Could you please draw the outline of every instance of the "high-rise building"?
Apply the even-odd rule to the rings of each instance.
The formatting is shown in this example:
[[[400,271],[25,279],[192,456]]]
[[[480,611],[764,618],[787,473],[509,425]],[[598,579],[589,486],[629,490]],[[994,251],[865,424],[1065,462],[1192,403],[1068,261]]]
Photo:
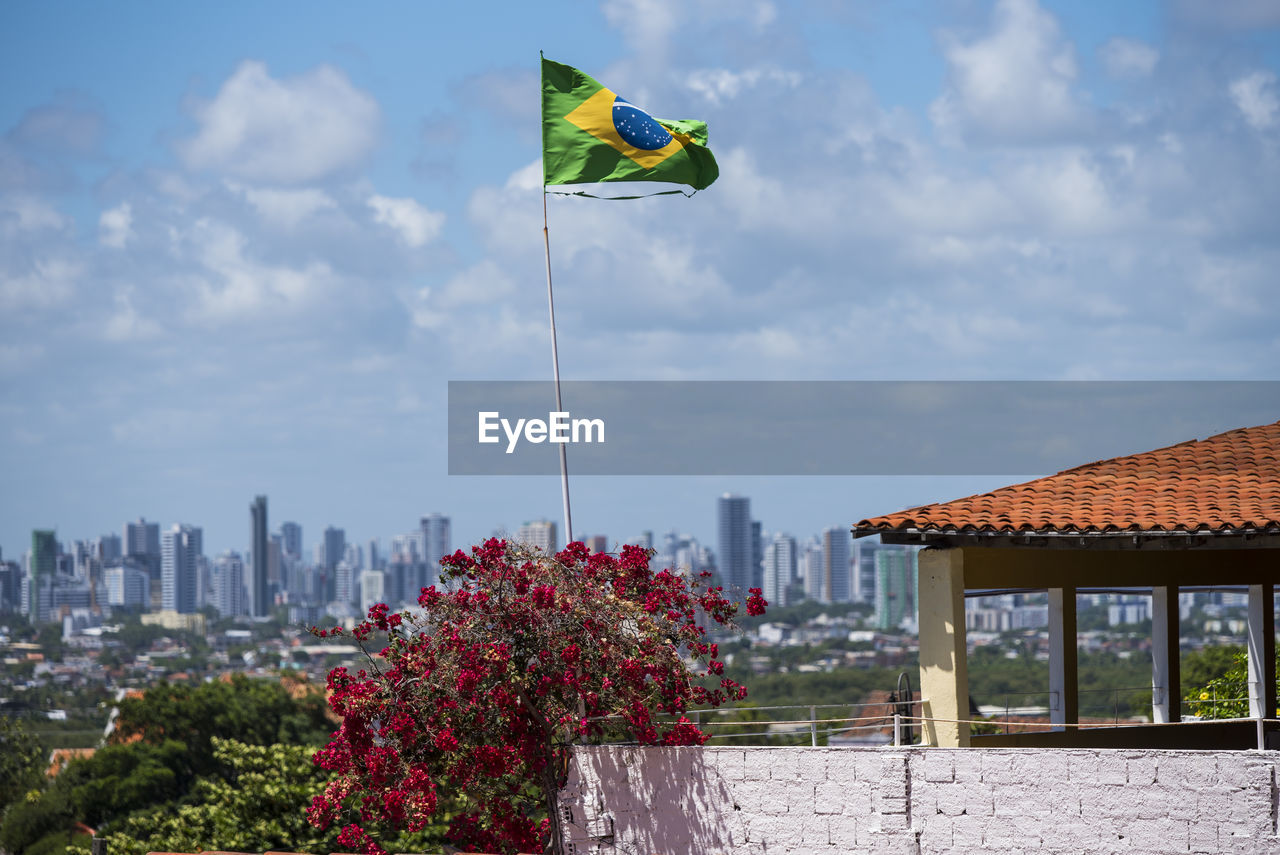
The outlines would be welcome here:
[[[855,544],[853,581],[854,585],[854,601],[871,605],[875,604],[875,553],[879,547],[879,543],[864,540]]]
[[[749,587],[753,587],[755,576],[755,558],[756,554],[749,498],[725,493],[718,500],[718,551],[719,573],[730,597],[744,595]]]
[[[516,539],[524,544],[538,548],[548,555],[556,552],[558,547],[556,523],[543,519],[523,524],[518,531]]]
[[[604,553],[608,552],[608,540],[606,535],[593,535],[585,538],[584,543],[591,553]]]
[[[321,565],[323,569],[321,584],[322,588],[320,592],[322,601],[327,602],[336,598],[336,590],[337,566],[344,558],[346,549],[345,530],[331,526],[327,526],[323,533],[323,561]]]
[[[28,617],[34,623],[45,623],[51,620],[53,603],[47,594],[51,587],[56,570],[59,547],[56,537],[56,532],[52,530],[33,530],[31,551],[27,574],[30,591],[28,603]]]
[[[751,581],[751,587],[763,588],[764,546],[764,535],[761,521],[753,520],[751,524],[752,550]]]
[[[161,538],[162,566],[161,578],[162,590],[162,609],[188,615],[197,611],[198,559],[202,552],[202,530],[198,527],[187,525],[175,525],[172,529],[164,532]]]
[[[387,591],[387,576],[380,571],[366,570],[359,575],[359,602],[361,610],[365,614],[377,603],[387,603],[390,598]]]
[[[787,598],[787,592],[796,574],[797,561],[795,538],[784,533],[776,533],[765,548],[763,576],[763,596],[772,605],[782,606],[791,604]]]
[[[343,560],[338,562],[334,569],[335,577],[335,591],[334,600],[345,605],[350,605],[357,602],[358,598],[357,583],[358,576],[355,567],[349,561]]]
[[[250,506],[251,524],[251,564],[252,570],[251,607],[253,616],[261,617],[269,615],[271,604],[269,593],[268,519],[267,500],[266,495],[257,495]]]
[[[823,553],[823,574],[827,601],[833,603],[846,603],[852,601],[853,590],[850,567],[851,531],[844,527],[831,527],[822,531]]]
[[[148,570],[151,581],[152,606],[158,606],[161,593],[160,575],[161,563],[160,533],[158,523],[149,523],[141,516],[137,521],[125,523],[123,531],[123,548],[125,557],[133,559]]]
[[[382,558],[379,548],[379,542],[377,538],[372,538],[367,542],[368,562],[369,569],[378,570],[382,569]]]
[[[812,538],[801,549],[798,564],[798,571],[804,585],[805,598],[824,603],[829,602],[825,586],[822,542]]]
[[[295,560],[302,558],[302,530],[301,525],[295,522],[287,521],[281,524],[282,547],[285,554]]]
[[[130,609],[145,609],[151,603],[150,588],[150,577],[146,570],[134,564],[119,564],[106,568],[103,572],[103,576],[108,604],[114,607]]]
[[[438,571],[439,562],[442,557],[451,554],[450,518],[437,512],[421,517],[420,526],[423,536],[423,560],[429,567]]]
[[[240,554],[233,551],[227,551],[216,558],[211,567],[211,583],[212,593],[211,604],[222,617],[236,617],[246,613],[244,598],[244,565]]]
[[[879,629],[888,630],[901,626],[905,620],[917,621],[917,587],[918,583],[917,550],[909,547],[893,548],[883,546],[875,552],[876,588],[876,624]]]

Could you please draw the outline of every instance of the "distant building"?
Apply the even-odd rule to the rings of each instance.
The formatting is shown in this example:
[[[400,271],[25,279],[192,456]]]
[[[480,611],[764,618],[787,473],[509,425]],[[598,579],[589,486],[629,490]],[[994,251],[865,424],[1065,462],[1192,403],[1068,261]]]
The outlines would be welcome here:
[[[906,619],[914,622],[918,619],[917,606],[917,587],[918,583],[917,550],[909,547],[881,547],[875,554],[876,586],[876,627],[882,630],[897,629]]]
[[[250,506],[251,528],[251,566],[252,570],[251,603],[252,615],[260,617],[270,615],[271,602],[269,594],[269,574],[270,570],[268,550],[268,517],[267,496],[258,494]]]
[[[170,630],[190,632],[199,635],[204,635],[206,631],[206,619],[204,615],[199,613],[181,613],[173,611],[163,610],[162,611],[143,614],[140,621],[144,625],[158,625]]]
[[[162,587],[162,609],[188,615],[197,611],[197,571],[198,559],[202,552],[202,528],[188,525],[175,525],[171,530],[164,532],[161,539],[162,565],[161,581]]]
[[[552,554],[557,551],[558,545],[556,527],[555,523],[544,519],[526,523],[520,527],[516,539],[524,544],[535,547],[548,554]]]
[[[749,497],[726,494],[718,498],[717,506],[718,557],[721,579],[731,597],[743,594],[753,585],[755,577],[756,539],[752,524]]]
[[[56,532],[52,530],[33,530],[30,562],[28,566],[27,579],[29,585],[28,616],[33,623],[47,623],[54,619],[52,612],[53,602],[49,595],[56,570],[59,547],[56,537]]]
[[[345,553],[345,530],[330,526],[324,530],[322,543],[323,551],[321,566],[323,571],[320,582],[322,602],[335,599],[336,587],[337,565],[343,560]]]
[[[801,550],[798,561],[798,571],[804,583],[804,593],[807,599],[824,603],[829,602],[825,585],[825,577],[823,561],[823,552],[821,542],[817,540],[809,540]]]
[[[795,577],[797,566],[796,543],[793,537],[783,532],[774,535],[765,549],[763,575],[763,596],[771,605],[782,606],[791,604],[787,599],[788,589]]]
[[[282,547],[285,554],[295,560],[302,559],[302,528],[300,524],[290,521],[282,522],[280,531],[282,540]]]
[[[437,512],[422,517],[420,523],[423,539],[423,562],[429,567],[429,573],[432,567],[438,570],[439,560],[452,552],[451,543],[450,518]]]
[[[829,527],[822,532],[823,554],[823,571],[826,600],[832,603],[847,603],[852,601],[853,591],[850,563],[850,555],[852,540],[850,529],[843,527]]]
[[[135,564],[119,564],[105,568],[103,578],[106,590],[107,603],[113,607],[129,609],[147,609],[151,601],[149,573],[143,568]]]
[[[584,543],[591,553],[607,553],[609,550],[608,538],[604,535],[593,535],[585,538]]]
[[[244,582],[244,564],[240,554],[233,551],[227,551],[217,557],[211,567],[211,604],[222,617],[235,617],[246,614]]]
[[[388,603],[389,598],[386,590],[387,576],[380,571],[372,570],[366,570],[359,575],[360,598],[360,608],[365,615],[373,605],[380,603]]]
[[[137,521],[125,523],[123,531],[123,549],[125,558],[131,558],[146,568],[151,580],[152,606],[159,606],[159,598],[161,594],[160,576],[161,566],[161,554],[159,524],[146,522],[145,518],[140,517]]]
[[[357,570],[350,562],[344,560],[339,562],[334,569],[334,579],[335,589],[334,600],[345,605],[351,605],[356,603],[358,599],[358,592],[356,588],[357,580]]]

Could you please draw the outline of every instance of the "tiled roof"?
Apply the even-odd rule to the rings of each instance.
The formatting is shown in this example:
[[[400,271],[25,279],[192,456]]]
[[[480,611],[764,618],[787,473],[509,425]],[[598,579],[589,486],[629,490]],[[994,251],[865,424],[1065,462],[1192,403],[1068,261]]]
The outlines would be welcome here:
[[[853,526],[855,536],[894,532],[979,534],[1020,533],[1138,533],[1193,532],[1208,534],[1280,530],[1280,421],[1272,424],[1234,430],[1199,441],[1194,440],[1152,451],[1086,464],[1054,475],[965,498],[923,506],[860,521]]]

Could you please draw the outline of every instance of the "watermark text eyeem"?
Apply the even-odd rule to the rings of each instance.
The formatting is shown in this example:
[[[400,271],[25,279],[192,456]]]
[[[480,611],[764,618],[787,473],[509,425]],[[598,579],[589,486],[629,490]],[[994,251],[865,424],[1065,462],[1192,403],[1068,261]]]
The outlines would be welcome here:
[[[478,416],[478,442],[484,444],[500,443],[499,429],[506,436],[507,444],[505,453],[512,454],[521,438],[530,443],[539,444],[544,442],[561,443],[605,443],[605,424],[603,419],[573,418],[568,411],[549,411],[547,420],[519,418],[512,424],[511,420],[502,418],[499,411],[479,411]]]

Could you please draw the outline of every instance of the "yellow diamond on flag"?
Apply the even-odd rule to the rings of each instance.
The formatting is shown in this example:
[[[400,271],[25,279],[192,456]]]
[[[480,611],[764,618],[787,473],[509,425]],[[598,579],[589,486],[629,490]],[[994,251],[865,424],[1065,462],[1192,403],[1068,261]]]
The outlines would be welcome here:
[[[622,99],[609,89],[603,87],[564,117],[567,121],[612,147],[628,158],[644,168],[652,168],[683,149],[692,140],[684,134],[673,132],[654,119],[647,113]]]

